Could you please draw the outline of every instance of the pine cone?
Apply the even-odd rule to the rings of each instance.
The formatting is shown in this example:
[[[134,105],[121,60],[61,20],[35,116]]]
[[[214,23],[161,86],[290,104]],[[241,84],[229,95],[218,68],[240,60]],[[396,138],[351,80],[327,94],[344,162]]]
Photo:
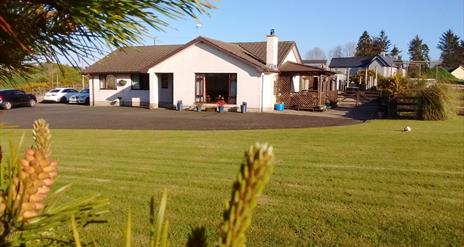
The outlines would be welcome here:
[[[25,158],[21,162],[21,169],[19,173],[19,179],[14,177],[14,183],[18,192],[16,199],[19,202],[22,196],[22,203],[19,218],[25,220],[37,216],[44,207],[44,201],[47,197],[55,178],[57,174],[56,167],[57,162],[48,160],[41,150],[26,149],[25,154]]]

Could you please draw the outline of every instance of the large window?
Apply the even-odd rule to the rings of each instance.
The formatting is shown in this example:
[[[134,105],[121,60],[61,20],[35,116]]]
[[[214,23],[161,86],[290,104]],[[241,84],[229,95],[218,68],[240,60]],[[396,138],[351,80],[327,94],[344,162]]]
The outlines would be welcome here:
[[[148,74],[142,73],[144,74],[132,74],[131,77],[131,89],[134,90],[149,90],[149,74]]]
[[[195,76],[195,102],[215,103],[220,99],[224,100],[228,104],[236,104],[237,96],[237,74],[233,73],[196,73]]]
[[[110,74],[106,75],[100,75],[99,77],[100,85],[100,89],[109,89],[113,90],[116,89],[116,79],[114,75]]]

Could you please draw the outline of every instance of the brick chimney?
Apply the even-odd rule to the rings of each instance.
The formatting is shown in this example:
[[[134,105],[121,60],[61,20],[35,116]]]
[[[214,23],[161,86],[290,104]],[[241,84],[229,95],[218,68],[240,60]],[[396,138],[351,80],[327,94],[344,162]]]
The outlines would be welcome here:
[[[274,29],[271,29],[270,33],[267,37],[266,54],[266,65],[270,68],[277,68],[278,62],[278,38],[275,34],[275,33]]]

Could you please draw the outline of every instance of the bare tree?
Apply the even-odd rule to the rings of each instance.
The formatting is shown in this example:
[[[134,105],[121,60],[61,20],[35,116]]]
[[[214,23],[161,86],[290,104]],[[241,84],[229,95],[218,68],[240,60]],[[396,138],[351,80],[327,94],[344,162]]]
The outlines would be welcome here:
[[[326,59],[326,57],[325,53],[321,48],[317,47],[314,48],[307,52],[305,58],[308,59]]]
[[[345,57],[349,57],[354,56],[356,49],[356,44],[353,42],[349,42],[345,44],[343,48],[343,54]]]
[[[335,48],[330,51],[330,56],[333,58],[343,57],[343,49],[342,45],[337,45]]]

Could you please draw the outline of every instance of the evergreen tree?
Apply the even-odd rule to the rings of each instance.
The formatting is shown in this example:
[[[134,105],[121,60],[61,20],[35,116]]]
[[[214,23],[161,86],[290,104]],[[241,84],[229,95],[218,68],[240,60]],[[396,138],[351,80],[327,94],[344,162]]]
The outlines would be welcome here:
[[[450,30],[443,33],[438,44],[437,48],[441,50],[441,54],[442,64],[444,67],[453,68],[458,66],[464,63],[464,57],[461,52],[462,48],[460,42],[459,37]]]
[[[142,37],[152,28],[156,30],[164,30],[168,25],[167,21],[185,16],[196,18],[214,7],[208,0],[147,0],[103,1],[83,1],[63,0],[57,1],[45,0],[36,1],[0,0],[0,85],[3,79],[11,78],[16,73],[24,73],[31,62],[53,61],[58,62],[64,57],[68,62],[77,67],[79,63],[75,60],[76,56],[84,60],[91,58],[108,48],[119,48],[140,43]]]
[[[408,68],[408,72],[411,77],[417,77],[421,76],[426,69],[427,69],[429,60],[429,54],[428,56],[429,49],[427,45],[423,43],[423,42],[422,38],[421,40],[417,34],[414,39],[410,41],[409,46],[408,52],[410,56],[410,60],[413,61],[420,62],[415,64],[411,64]],[[426,63],[421,63],[424,62]]]
[[[399,56],[399,55],[401,52],[397,47],[395,44],[394,46],[390,52],[390,56],[395,57],[395,56]]]
[[[372,55],[376,55],[379,54],[383,52],[388,52],[391,43],[390,41],[384,30],[381,30],[379,37],[375,37],[373,41],[373,50],[374,54]]]
[[[357,44],[355,55],[358,56],[372,56],[373,54],[373,41],[367,31],[364,31],[360,37]]]
[[[460,45],[459,53],[461,58],[464,58],[464,40],[461,40]],[[462,64],[459,65],[464,65],[464,63],[463,61]]]
[[[416,35],[414,39],[410,41],[408,50],[410,57],[411,60],[416,61],[423,61],[427,62],[430,60],[429,57],[429,49],[428,47],[418,35]]]

